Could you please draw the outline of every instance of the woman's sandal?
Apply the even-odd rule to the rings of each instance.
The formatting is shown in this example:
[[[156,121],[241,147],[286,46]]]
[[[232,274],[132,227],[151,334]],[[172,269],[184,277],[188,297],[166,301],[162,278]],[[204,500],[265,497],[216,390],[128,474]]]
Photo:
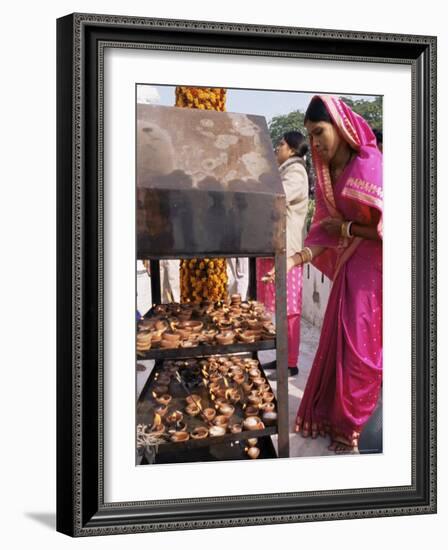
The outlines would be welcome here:
[[[350,446],[336,441],[336,445],[334,449],[335,454],[359,454],[358,447],[356,446]]]

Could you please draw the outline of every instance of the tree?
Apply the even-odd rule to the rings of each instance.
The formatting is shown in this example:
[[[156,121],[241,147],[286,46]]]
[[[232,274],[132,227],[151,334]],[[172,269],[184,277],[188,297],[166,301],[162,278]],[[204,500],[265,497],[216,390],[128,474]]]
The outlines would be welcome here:
[[[361,100],[352,100],[347,97],[342,97],[342,99],[350,108],[363,117],[372,129],[376,129],[382,132],[382,96],[377,96],[373,101]]]
[[[276,146],[281,139],[284,133],[291,131],[299,131],[306,135],[304,124],[304,112],[297,110],[285,115],[279,115],[272,118],[268,125],[268,127],[273,145]]]

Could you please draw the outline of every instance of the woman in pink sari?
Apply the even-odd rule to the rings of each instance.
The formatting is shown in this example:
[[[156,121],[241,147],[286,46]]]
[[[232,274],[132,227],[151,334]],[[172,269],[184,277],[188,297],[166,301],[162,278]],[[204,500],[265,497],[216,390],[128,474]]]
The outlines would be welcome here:
[[[336,452],[356,452],[360,433],[376,406],[382,379],[382,155],[376,145],[375,136],[366,121],[337,98],[330,96],[315,96],[308,107],[305,117],[305,125],[309,134],[317,180],[316,193],[316,212],[303,250],[288,260],[288,269],[310,261],[333,282],[322,328],[319,344],[311,371],[297,415],[295,430],[305,437],[330,436],[332,441],[330,448]]]

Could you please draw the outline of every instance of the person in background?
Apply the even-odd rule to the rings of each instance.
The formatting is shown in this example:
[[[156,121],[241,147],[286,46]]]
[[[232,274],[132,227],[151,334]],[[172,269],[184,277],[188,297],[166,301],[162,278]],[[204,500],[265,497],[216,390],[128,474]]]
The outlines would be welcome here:
[[[380,151],[383,152],[383,136],[382,131],[381,131],[377,129],[373,129],[373,132],[376,138],[377,146]]]
[[[308,149],[304,135],[297,131],[291,131],[284,134],[275,151],[286,199],[286,226],[287,256],[291,257],[302,249],[305,232],[305,223],[308,205],[309,187],[305,159]],[[290,376],[298,374],[298,360],[300,340],[300,328],[302,304],[302,266],[297,266],[289,271],[287,277],[287,309],[288,331],[288,364]],[[273,312],[275,308],[275,287],[273,282],[274,264],[273,259],[257,259],[257,274],[264,277],[257,277],[257,295],[259,300],[263,302],[268,310]],[[276,368],[276,361],[263,365],[264,370]]]
[[[317,351],[297,414],[295,430],[305,437],[330,436],[332,442],[329,448],[337,453],[358,452],[358,441],[363,428],[375,409],[382,382],[382,224],[383,198],[382,155],[378,148],[375,135],[365,120],[353,111],[341,100],[332,96],[314,96],[305,114],[305,123],[309,136],[317,181],[316,190],[316,209],[304,249],[288,259],[287,270],[310,261],[333,282],[325,314]]]

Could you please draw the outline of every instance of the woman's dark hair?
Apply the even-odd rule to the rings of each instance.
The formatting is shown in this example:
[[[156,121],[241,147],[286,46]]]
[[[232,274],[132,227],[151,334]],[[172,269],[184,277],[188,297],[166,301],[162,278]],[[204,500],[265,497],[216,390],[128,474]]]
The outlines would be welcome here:
[[[295,152],[295,156],[304,157],[308,151],[308,147],[305,136],[301,132],[295,131],[290,131],[283,134],[283,139],[291,149]]]
[[[373,132],[376,138],[378,144],[382,144],[383,140],[383,135],[381,130],[377,129],[373,129]]]
[[[314,97],[311,101],[306,111],[304,120],[305,124],[307,121],[314,122],[327,122],[332,123],[331,118],[324,103],[320,97]]]

